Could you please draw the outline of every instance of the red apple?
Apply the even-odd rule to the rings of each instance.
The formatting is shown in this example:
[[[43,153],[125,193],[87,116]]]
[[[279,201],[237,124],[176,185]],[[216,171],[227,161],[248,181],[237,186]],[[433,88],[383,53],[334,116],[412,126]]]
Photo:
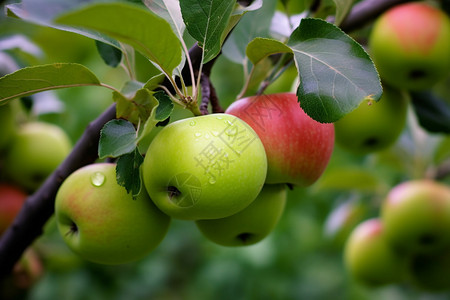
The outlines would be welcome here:
[[[19,188],[10,184],[2,183],[0,186],[0,236],[13,221],[16,216],[21,208],[27,196],[25,192]]]
[[[309,186],[318,179],[326,168],[334,147],[334,125],[317,122],[308,116],[300,106],[297,97],[294,93],[280,93],[268,95],[254,96],[237,100],[228,107],[226,113],[234,115],[248,123],[258,134],[265,148],[268,160],[268,168],[266,183],[272,184],[279,183],[286,183],[299,186]]]

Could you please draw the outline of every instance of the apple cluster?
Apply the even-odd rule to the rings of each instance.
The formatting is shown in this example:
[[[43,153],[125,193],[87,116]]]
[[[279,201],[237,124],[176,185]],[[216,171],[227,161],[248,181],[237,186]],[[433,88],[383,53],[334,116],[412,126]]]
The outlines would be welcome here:
[[[358,281],[371,287],[382,286],[388,284],[408,282],[419,289],[433,292],[450,289],[450,279],[449,275],[450,265],[450,187],[437,181],[426,179],[407,181],[399,184],[391,189],[382,203],[380,216],[366,220],[359,224],[354,229],[347,240],[344,253],[344,261],[349,274]]]
[[[141,169],[144,186],[136,200],[116,181],[115,163],[96,163],[80,169],[69,176],[63,183],[56,196],[55,211],[58,227],[63,238],[72,250],[87,260],[105,264],[118,264],[138,260],[155,248],[162,240],[168,230],[171,218],[194,222],[202,234],[212,242],[225,246],[242,246],[254,244],[265,238],[275,227],[283,213],[287,197],[286,186],[309,186],[320,177],[327,165],[332,153],[334,144],[334,125],[315,122],[301,108],[294,93],[283,93],[270,95],[256,96],[238,100],[229,107],[226,112],[182,119],[165,126],[152,140],[147,150]]]

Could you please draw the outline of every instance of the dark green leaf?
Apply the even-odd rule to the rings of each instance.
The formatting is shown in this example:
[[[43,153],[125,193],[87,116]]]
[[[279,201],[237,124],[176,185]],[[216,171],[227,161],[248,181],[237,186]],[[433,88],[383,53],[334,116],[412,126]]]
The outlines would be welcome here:
[[[123,3],[98,3],[83,8],[79,10],[70,12],[56,19],[55,22],[62,24],[81,27],[97,31],[112,37],[133,47],[140,52],[163,70],[166,75],[170,76],[175,68],[180,64],[182,56],[181,53],[181,45],[179,40],[167,22],[147,9],[140,6]]]
[[[135,150],[136,146],[136,132],[133,124],[125,120],[121,119],[116,119],[108,122],[104,125],[100,133],[100,138],[99,142],[98,155],[100,159],[108,157],[118,157],[124,154],[128,154]]]
[[[374,65],[369,56],[359,44],[337,27],[321,19],[306,18],[302,20],[298,28],[293,32],[288,43],[294,53],[294,59],[299,73],[300,81],[297,93],[301,106],[307,114],[317,121],[329,123],[336,121],[357,107],[363,100],[368,99],[378,101],[382,93],[382,89],[379,77]]]
[[[108,65],[112,67],[116,67],[120,64],[122,57],[122,51],[108,44],[96,40],[96,46],[99,53],[104,62]]]
[[[15,98],[27,96],[39,92],[63,88],[86,86],[101,86],[100,82],[92,72],[84,66],[76,63],[56,63],[58,64],[41,65],[23,68],[0,78],[0,102],[10,100]]]
[[[141,186],[140,167],[143,162],[143,158],[136,147],[136,149],[130,153],[120,156],[117,162],[116,169],[116,177],[118,184],[124,187],[127,191],[127,193],[132,193],[134,199],[138,195],[141,190]]]
[[[422,92],[411,92],[411,98],[413,107],[416,114],[418,118],[419,124],[426,130],[430,132],[437,133],[443,133],[450,134],[450,106],[443,101],[443,100],[439,98],[430,91],[424,91]]]
[[[173,102],[170,98],[165,92],[159,91],[154,94],[154,97],[158,100],[159,104],[156,110],[155,116],[155,120],[159,121],[163,121],[167,119],[171,114],[173,110],[174,106]]]
[[[205,63],[212,59],[220,52],[223,40],[223,34],[226,29],[230,19],[236,0],[211,0],[207,1],[201,0],[180,0],[180,6],[184,22],[189,33],[193,38],[197,40],[204,51],[204,61]]]

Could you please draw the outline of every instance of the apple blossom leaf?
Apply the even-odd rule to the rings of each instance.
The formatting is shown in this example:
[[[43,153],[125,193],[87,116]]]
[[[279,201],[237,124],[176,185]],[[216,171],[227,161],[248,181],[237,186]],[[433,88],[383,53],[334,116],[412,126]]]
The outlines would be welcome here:
[[[312,118],[319,122],[326,123],[334,122],[353,110],[363,101],[367,99],[378,101],[382,93],[382,89],[380,79],[372,61],[361,45],[336,26],[321,19],[305,18],[294,31],[289,40],[287,45],[291,47],[294,53],[294,60],[299,74],[300,82],[297,92],[302,109]]]
[[[96,3],[65,14],[59,17],[55,21],[56,23],[84,28],[97,31],[120,41],[131,46],[141,53],[160,68],[167,76],[171,76],[174,69],[180,64],[182,57],[181,46],[180,42],[167,21],[156,15],[149,10],[139,6],[125,3]]]
[[[28,96],[36,93],[63,88],[86,86],[102,86],[97,77],[87,68],[81,64],[71,63],[56,63],[54,64],[41,65],[23,68],[0,78],[0,102],[10,100],[16,98]]]
[[[201,0],[180,0],[180,4],[183,20],[190,35],[199,42],[199,46],[203,48],[204,54],[203,62],[206,63],[218,55],[221,49],[224,38],[223,37],[224,32],[227,28],[236,0],[211,0],[207,1]]]
[[[450,107],[445,101],[441,99],[430,91],[422,91],[420,92],[411,92],[411,102],[420,125],[423,128],[428,132],[450,134]]]
[[[268,56],[273,54],[282,53],[292,53],[292,49],[281,42],[273,39],[263,38],[254,38],[248,45],[246,50],[246,54],[250,61],[255,65],[263,59]]]
[[[118,158],[116,165],[116,179],[118,184],[126,188],[127,193],[132,193],[133,198],[137,197],[141,190],[142,185],[140,173],[140,167],[143,162],[143,156],[139,152],[137,148],[136,148],[131,152],[123,155]]]
[[[120,63],[122,59],[122,51],[113,46],[110,45],[100,41],[96,40],[96,44],[97,50],[104,62],[109,66],[113,67],[117,67]]]
[[[98,151],[98,155],[100,159],[108,157],[118,157],[125,154],[130,153],[135,150],[136,146],[136,131],[132,123],[126,120],[120,119],[115,119],[110,121],[105,124],[100,132],[100,137]]]

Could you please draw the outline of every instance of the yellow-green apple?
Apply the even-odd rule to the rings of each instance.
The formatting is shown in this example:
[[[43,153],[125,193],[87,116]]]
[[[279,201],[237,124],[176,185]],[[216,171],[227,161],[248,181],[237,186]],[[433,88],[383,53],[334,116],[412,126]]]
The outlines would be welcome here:
[[[1,183],[0,186],[0,235],[8,228],[20,210],[28,195],[20,188],[16,186],[12,185],[8,183]]]
[[[385,227],[386,240],[394,247],[403,251],[413,253],[425,253],[438,250],[446,247],[450,245],[450,188],[444,184],[431,180],[423,179],[417,180],[405,181],[392,188],[383,202],[381,209],[381,217],[384,223]]]
[[[395,143],[405,127],[407,114],[408,102],[401,92],[395,89],[385,86],[383,94],[378,102],[372,101],[364,101],[354,110],[335,123],[336,143],[343,148],[354,153],[361,154],[366,154],[385,149]]]
[[[353,230],[346,243],[344,251],[344,263],[347,270],[351,277],[362,284],[370,286],[380,286],[397,282],[403,279],[406,260],[389,245],[385,239],[385,227],[379,218],[372,218],[361,223]]]
[[[436,253],[422,254],[414,255],[411,260],[408,271],[408,278],[410,283],[419,289],[431,292],[441,292],[445,290],[450,290],[450,249],[447,248]]]
[[[395,6],[384,13],[375,22],[369,37],[369,47],[371,55],[382,79],[391,85],[401,89],[414,90],[428,89],[449,74],[450,70],[450,18],[438,8],[422,2],[412,2]]]
[[[12,108],[10,104],[0,104],[0,126],[1,130],[0,139],[0,151],[3,151],[9,144],[14,135],[16,126]]]
[[[266,184],[284,183],[301,186],[309,186],[319,178],[327,166],[334,147],[334,124],[319,123],[308,116],[300,106],[297,96],[293,93],[279,93],[275,94],[247,97],[234,102],[227,108],[226,113],[234,115],[248,123],[256,132],[260,138],[266,151],[268,164]]]
[[[262,240],[270,234],[277,224],[283,213],[287,196],[285,184],[276,184],[272,185],[266,184],[261,191],[256,199],[248,206],[241,211],[228,217],[216,219],[204,220],[197,220],[196,225],[204,236],[211,241],[223,246],[245,246],[255,244]]]
[[[5,168],[8,175],[14,182],[31,192],[37,189],[50,174],[52,173],[71,151],[71,142],[66,132],[56,125],[50,123],[40,122],[32,122],[24,124],[18,128],[16,135],[12,141],[5,158]]]
[[[264,148],[258,136],[251,127],[237,117],[227,114],[213,114],[179,120],[164,127],[152,141],[146,153],[142,169],[144,184],[151,198],[160,209],[171,217],[190,220],[222,218],[234,214],[248,206],[256,198],[263,186],[267,170],[267,161]]]
[[[116,178],[115,163],[97,163],[80,168],[69,176],[63,183],[57,193],[55,201],[55,215],[59,231],[67,245],[76,253],[86,260],[102,264],[121,264],[138,260],[149,254],[162,241],[168,230],[170,218],[159,210],[153,203],[143,188],[135,200],[132,195],[127,193],[126,189],[118,184]]]

